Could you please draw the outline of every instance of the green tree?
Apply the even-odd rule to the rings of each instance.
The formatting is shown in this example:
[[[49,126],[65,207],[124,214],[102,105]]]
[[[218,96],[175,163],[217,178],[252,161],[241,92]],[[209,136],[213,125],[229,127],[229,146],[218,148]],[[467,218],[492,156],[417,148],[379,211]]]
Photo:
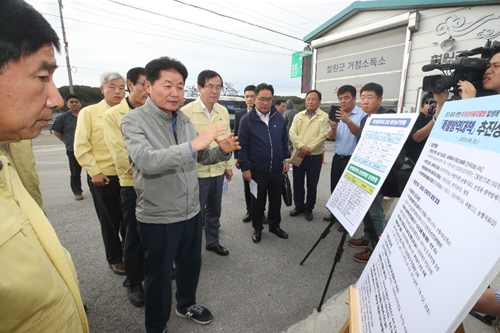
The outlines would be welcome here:
[[[79,85],[74,85],[74,94],[80,98],[83,107],[90,105],[95,104],[99,102],[103,99],[103,95],[99,87],[94,87]],[[59,92],[63,98],[63,99],[70,94],[69,86],[62,86],[58,88]],[[59,112],[63,112],[68,110],[66,104],[63,108],[59,109]],[[57,113],[57,110],[54,111]]]
[[[188,97],[195,97],[193,98],[199,97],[200,94],[198,89],[196,85],[189,85],[191,86],[186,86],[184,92],[185,90],[185,96]]]
[[[221,91],[221,95],[224,96],[238,96],[238,92],[234,87],[233,83],[229,82],[226,82],[223,87]]]

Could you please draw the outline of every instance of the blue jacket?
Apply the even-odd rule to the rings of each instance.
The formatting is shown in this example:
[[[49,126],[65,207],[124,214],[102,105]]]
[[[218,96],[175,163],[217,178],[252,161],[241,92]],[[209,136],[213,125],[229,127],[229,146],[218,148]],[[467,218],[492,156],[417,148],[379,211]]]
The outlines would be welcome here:
[[[269,127],[260,119],[255,108],[245,116],[241,118],[241,122],[239,126],[238,136],[241,149],[238,155],[238,161],[242,171],[250,170],[260,172],[281,172],[283,168],[284,159],[290,158],[290,152],[288,148],[288,135],[285,122],[281,114],[272,106],[270,112]]]

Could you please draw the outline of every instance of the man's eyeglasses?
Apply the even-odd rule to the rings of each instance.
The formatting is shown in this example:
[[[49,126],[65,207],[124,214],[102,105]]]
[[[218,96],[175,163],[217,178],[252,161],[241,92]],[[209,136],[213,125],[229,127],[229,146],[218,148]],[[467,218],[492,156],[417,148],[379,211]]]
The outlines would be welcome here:
[[[261,102],[271,103],[273,99],[274,98],[266,98],[260,97],[256,99],[259,100]]]
[[[136,82],[136,84],[143,86],[144,86],[145,81],[141,82],[137,81],[139,82]]]
[[[222,87],[221,85],[213,86],[215,85],[208,84],[210,85],[206,85],[205,88],[209,89],[211,91],[221,91]]]

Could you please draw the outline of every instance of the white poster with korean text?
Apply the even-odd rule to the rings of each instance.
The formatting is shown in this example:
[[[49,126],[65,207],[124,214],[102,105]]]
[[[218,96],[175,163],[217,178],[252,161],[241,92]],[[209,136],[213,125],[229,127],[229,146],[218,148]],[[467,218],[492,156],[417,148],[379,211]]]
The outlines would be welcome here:
[[[387,176],[406,140],[417,118],[418,114],[374,114],[367,120],[361,137],[354,151],[342,176],[327,203],[327,207],[348,232],[352,236],[358,227]]]
[[[490,282],[499,271],[500,247],[500,211],[500,95],[446,103],[425,146],[409,181],[373,254],[357,284],[360,332],[454,332]]]

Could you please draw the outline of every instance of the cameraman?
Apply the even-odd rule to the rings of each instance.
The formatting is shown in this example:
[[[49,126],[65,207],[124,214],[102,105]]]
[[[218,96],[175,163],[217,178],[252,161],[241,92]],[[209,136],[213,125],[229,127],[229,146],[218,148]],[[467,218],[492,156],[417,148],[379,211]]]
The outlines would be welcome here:
[[[497,93],[495,94],[500,94],[500,49],[496,49],[492,55],[490,61],[486,67],[485,73],[483,75],[483,89],[493,91]],[[459,81],[458,85],[460,93],[462,99],[472,98],[476,97],[477,92],[473,84],[467,81]],[[436,111],[436,119],[444,103],[448,97],[448,91],[444,91],[442,92],[433,92],[434,97],[437,102]]]
[[[474,306],[472,310],[478,312],[495,316],[500,316],[500,288],[488,288],[482,295]],[[500,94],[500,49],[496,49],[494,54],[493,54],[484,74],[483,75],[483,89],[496,92],[496,94]],[[466,81],[460,81],[458,85],[460,87],[462,99],[471,98],[476,97],[476,90],[470,82]],[[448,91],[442,92],[434,93],[434,97],[437,102],[437,113],[440,111],[448,95]],[[500,332],[500,321],[496,326],[497,332]]]
[[[436,110],[437,103],[432,93],[428,92],[422,98],[421,105],[422,109],[412,129],[404,147],[408,155],[414,163],[416,163],[421,153],[429,135],[432,130],[438,114]]]

